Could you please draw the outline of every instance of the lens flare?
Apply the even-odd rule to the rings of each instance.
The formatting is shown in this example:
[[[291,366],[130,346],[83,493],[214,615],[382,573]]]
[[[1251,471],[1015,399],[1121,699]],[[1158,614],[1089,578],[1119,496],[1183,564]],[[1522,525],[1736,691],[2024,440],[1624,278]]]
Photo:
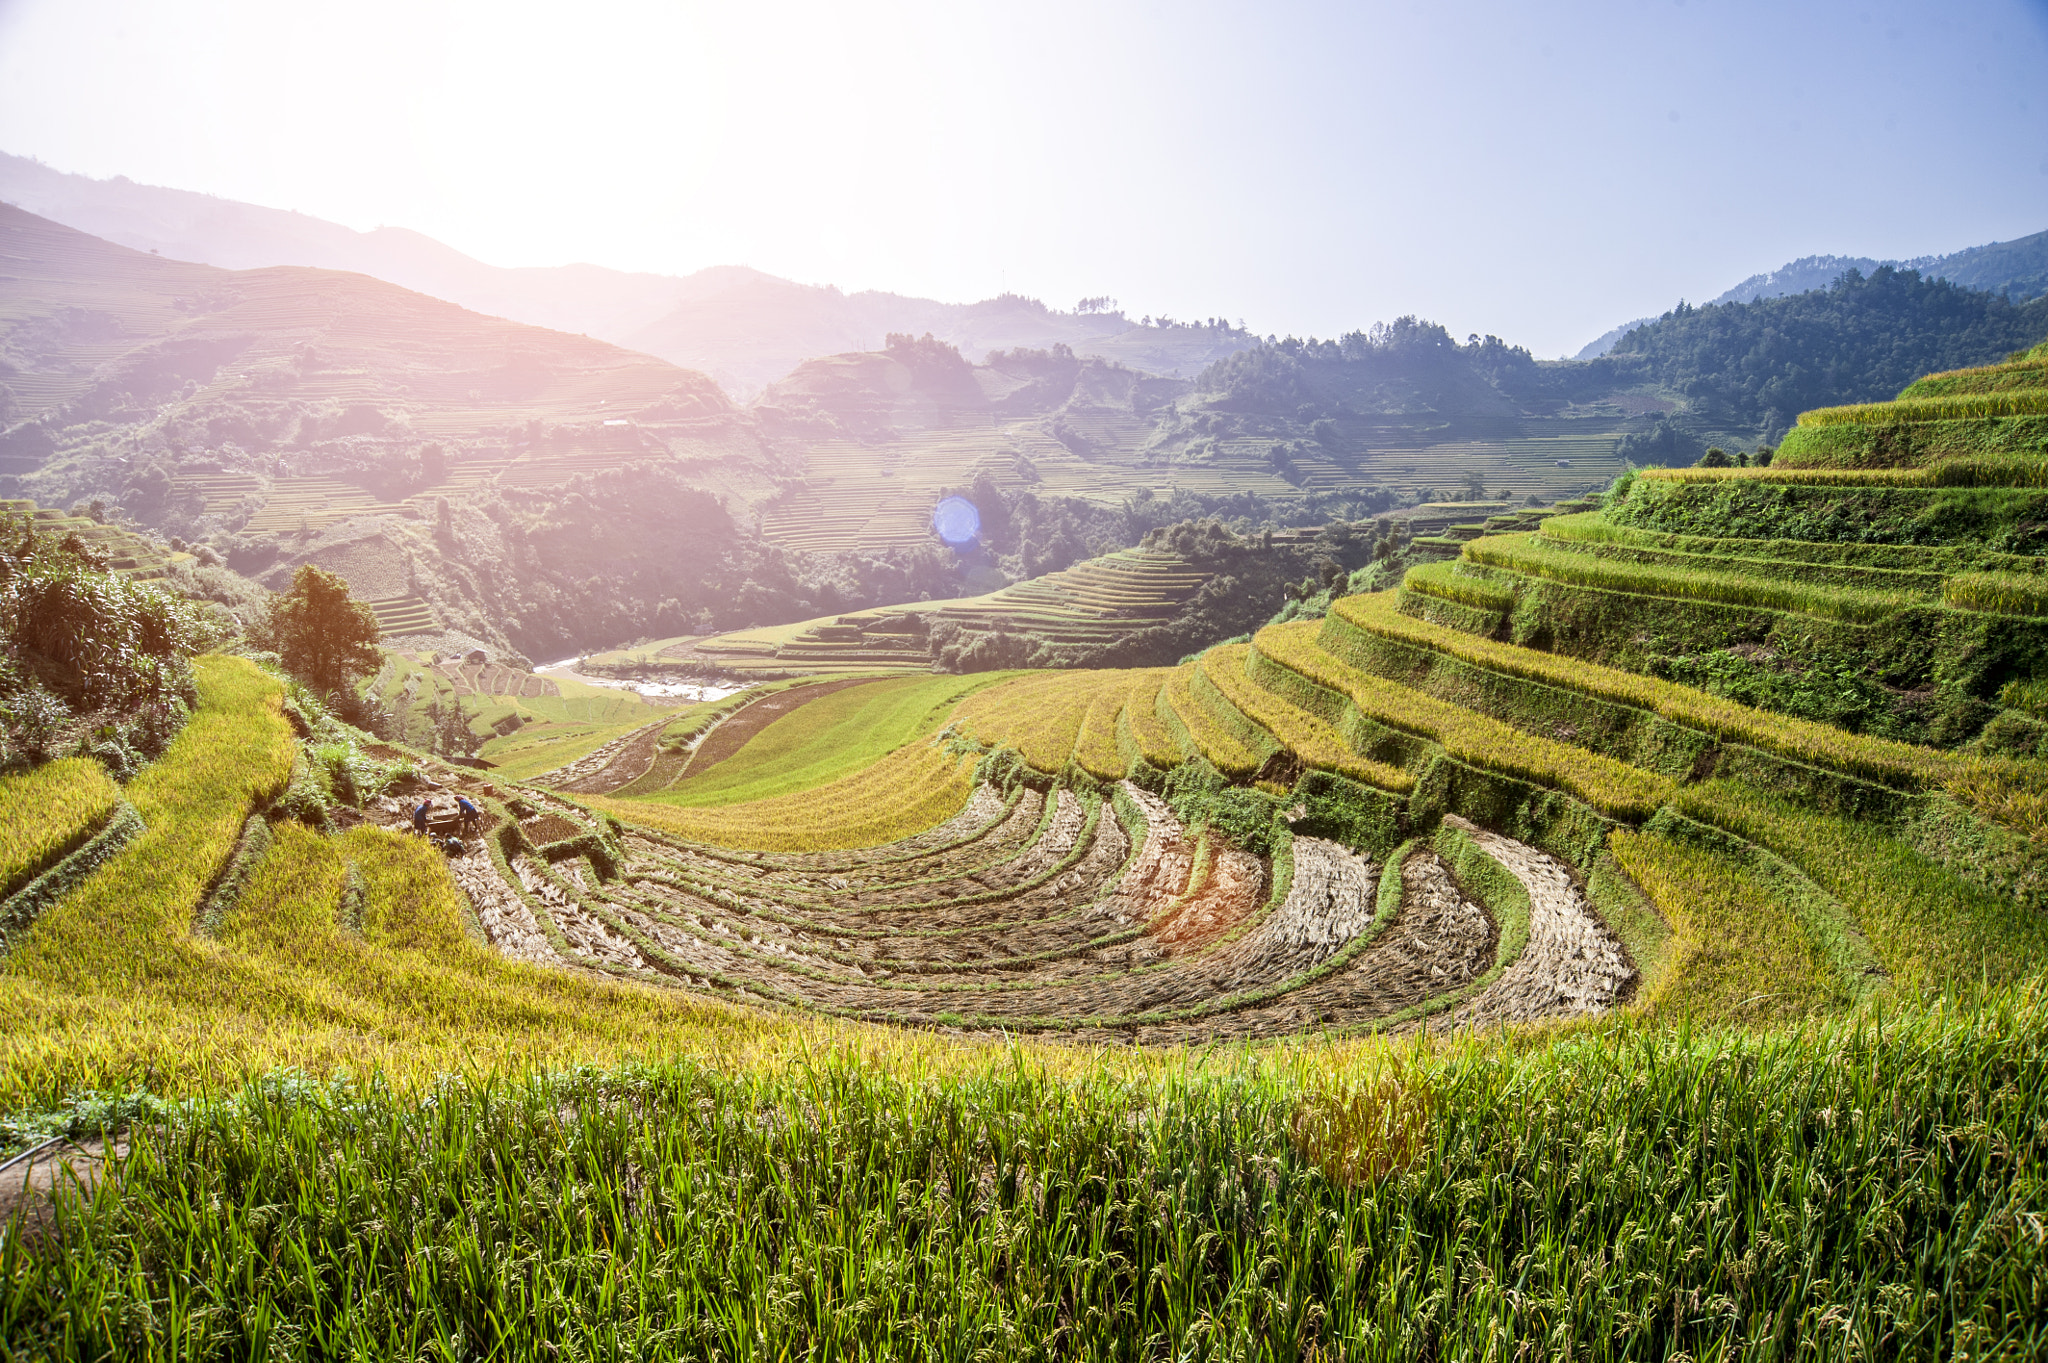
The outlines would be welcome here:
[[[933,529],[947,545],[960,547],[973,543],[979,538],[980,518],[977,509],[972,502],[957,496],[948,496],[937,504],[932,519]]]

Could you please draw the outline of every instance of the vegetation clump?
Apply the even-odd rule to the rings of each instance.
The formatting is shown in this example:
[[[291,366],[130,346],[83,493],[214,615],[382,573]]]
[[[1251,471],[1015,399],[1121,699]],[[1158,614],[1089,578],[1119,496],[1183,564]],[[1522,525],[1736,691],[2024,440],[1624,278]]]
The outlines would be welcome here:
[[[0,767],[36,762],[68,748],[90,752],[123,779],[161,750],[177,730],[193,695],[189,656],[216,638],[195,608],[166,590],[121,576],[74,535],[59,539],[36,532],[34,520],[0,516]]]

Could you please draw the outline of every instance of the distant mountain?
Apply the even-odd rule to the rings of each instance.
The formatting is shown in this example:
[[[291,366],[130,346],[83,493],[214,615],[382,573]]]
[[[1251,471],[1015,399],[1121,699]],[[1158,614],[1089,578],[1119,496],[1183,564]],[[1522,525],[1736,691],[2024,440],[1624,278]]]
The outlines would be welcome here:
[[[1062,312],[1014,294],[967,305],[794,283],[742,266],[716,266],[680,277],[580,265],[511,269],[486,265],[415,231],[385,226],[366,233],[308,216],[185,191],[63,173],[30,159],[0,154],[0,201],[135,250],[234,270],[296,264],[362,273],[487,314],[610,341],[709,374],[734,397],[747,400],[809,358],[881,348],[890,332],[933,333],[977,361],[996,349],[1070,347],[1078,354],[1102,356],[1158,374],[1185,377],[1256,340],[1244,332],[1222,327],[1136,324],[1117,311]]]
[[[2007,295],[2015,303],[2048,294],[2048,230],[2009,242],[1995,242],[1943,255],[1925,256],[1905,261],[1826,255],[1803,257],[1769,272],[1753,275],[1703,305],[1756,301],[1829,288],[1836,279],[1852,269],[1867,277],[1883,267],[1918,270],[1925,278],[1947,280],[1969,288]],[[1574,358],[1586,361],[1608,353],[1625,334],[1656,319],[1641,318],[1610,330],[1583,348]]]

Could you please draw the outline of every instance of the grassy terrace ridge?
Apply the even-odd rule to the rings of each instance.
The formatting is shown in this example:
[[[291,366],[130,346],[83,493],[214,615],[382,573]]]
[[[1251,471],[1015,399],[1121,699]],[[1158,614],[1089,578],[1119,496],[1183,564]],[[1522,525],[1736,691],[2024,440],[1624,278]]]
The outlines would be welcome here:
[[[1635,476],[1655,482],[1684,483],[1746,482],[1825,487],[1938,487],[2031,488],[2048,487],[2048,458],[2037,453],[1978,457],[1946,457],[1919,467],[1802,467],[1780,462],[1764,468],[1645,468]]]
[[[1320,716],[1288,700],[1283,694],[1261,685],[1251,673],[1252,645],[1226,645],[1204,652],[1198,664],[1202,675],[1245,720],[1267,733],[1309,768],[1334,772],[1380,789],[1404,793],[1414,787],[1414,775],[1401,768],[1360,755],[1352,748],[1339,730]]]
[[[1467,544],[1463,552],[1467,562],[1584,587],[1701,600],[1744,607],[1795,612],[1862,624],[1884,620],[1915,600],[1915,594],[1903,589],[1880,591],[1846,587],[1831,587],[1751,574],[1739,571],[1717,571],[1673,564],[1617,561],[1544,543],[1538,532],[1486,537]]]
[[[1331,618],[1365,631],[1432,649],[1483,667],[1647,709],[1675,722],[1697,727],[1721,739],[1747,743],[1789,758],[1911,788],[1942,783],[1967,765],[1967,760],[1946,752],[1842,731],[1830,726],[1741,705],[1689,687],[1564,656],[1479,638],[1400,613],[1393,592],[1343,598],[1334,604]]]
[[[1159,693],[1156,712],[1187,758],[1201,757],[1227,776],[1248,779],[1260,767],[1267,753],[1258,751],[1246,743],[1196,691],[1199,663],[1190,662],[1172,670]]]
[[[1938,398],[1967,394],[1988,394],[2015,390],[2048,389],[2048,358],[2034,358],[2003,365],[1968,369],[1926,376],[1906,386],[1897,396],[1901,400]]]
[[[2031,568],[2033,556],[1998,554],[1975,546],[1809,541],[1776,538],[1752,539],[1655,531],[1615,524],[1596,513],[1574,513],[1545,520],[1540,533],[1544,539],[1564,543],[1607,544],[1749,563],[1858,567],[1912,575],[1914,582],[1932,581],[1937,588],[1943,575],[1971,568]]]
[[[1319,646],[1316,637],[1324,626],[1306,623],[1269,626],[1252,641],[1258,657],[1299,678],[1343,697],[1367,720],[1430,740],[1461,761],[1568,792],[1606,814],[1636,820],[1647,818],[1669,797],[1671,781],[1585,749],[1524,731],[1490,717],[1353,668]],[[1273,677],[1274,690],[1290,685],[1285,677]]]
[[[2048,383],[1981,393],[1956,393],[1952,395],[1905,398],[1883,403],[1866,403],[1810,410],[1799,415],[1798,421],[1801,426],[1868,425],[1973,419],[2048,414]]]

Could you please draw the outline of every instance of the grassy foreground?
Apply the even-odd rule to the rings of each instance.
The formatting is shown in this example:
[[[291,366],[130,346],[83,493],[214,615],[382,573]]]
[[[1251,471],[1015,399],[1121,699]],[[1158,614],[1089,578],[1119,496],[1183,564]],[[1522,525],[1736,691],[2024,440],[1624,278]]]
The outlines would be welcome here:
[[[119,1181],[61,1209],[45,1239],[0,1249],[0,1332],[6,1357],[757,1358],[2028,1358],[2047,1348],[2048,1000],[2030,988],[1961,1014],[1913,1006],[1771,1035],[1608,1023],[1522,1043],[1361,1048],[1344,1065],[1326,1047],[1056,1073],[1036,1047],[944,1075],[839,1052],[778,1069],[723,1072],[684,1062],[501,1084],[449,1081],[426,1103],[384,1091],[274,1081],[137,1126]]]

